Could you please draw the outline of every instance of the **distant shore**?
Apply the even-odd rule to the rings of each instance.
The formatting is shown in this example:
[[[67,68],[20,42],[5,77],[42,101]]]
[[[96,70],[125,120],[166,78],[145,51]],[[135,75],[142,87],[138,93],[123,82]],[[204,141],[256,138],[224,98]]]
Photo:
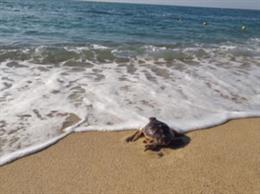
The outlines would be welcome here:
[[[260,189],[260,118],[253,118],[251,119],[243,119],[231,121],[223,125],[206,130],[195,131],[187,134],[187,139],[191,139],[185,145],[171,149],[161,149],[160,154],[152,152],[143,152],[143,144],[141,139],[135,143],[125,143],[124,139],[134,131],[112,132],[97,132],[75,133],[65,138],[55,145],[43,151],[21,159],[6,165],[0,168],[0,185],[1,193],[113,193],[162,193],[203,193],[207,194],[214,193],[231,193],[242,194],[246,193],[255,194],[259,193]]]

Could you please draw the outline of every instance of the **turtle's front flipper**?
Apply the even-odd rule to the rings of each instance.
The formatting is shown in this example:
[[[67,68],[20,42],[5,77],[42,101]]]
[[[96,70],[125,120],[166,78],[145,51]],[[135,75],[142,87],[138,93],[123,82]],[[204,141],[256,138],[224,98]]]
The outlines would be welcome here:
[[[135,133],[127,138],[126,137],[126,142],[132,142],[137,140],[144,135],[142,131],[143,130],[137,130]]]

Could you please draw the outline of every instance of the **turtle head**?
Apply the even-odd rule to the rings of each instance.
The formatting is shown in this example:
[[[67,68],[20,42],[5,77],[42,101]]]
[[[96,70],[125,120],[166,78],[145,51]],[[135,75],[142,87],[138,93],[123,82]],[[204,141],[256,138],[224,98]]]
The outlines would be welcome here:
[[[157,120],[156,117],[150,117],[149,120],[152,121],[156,121]]]

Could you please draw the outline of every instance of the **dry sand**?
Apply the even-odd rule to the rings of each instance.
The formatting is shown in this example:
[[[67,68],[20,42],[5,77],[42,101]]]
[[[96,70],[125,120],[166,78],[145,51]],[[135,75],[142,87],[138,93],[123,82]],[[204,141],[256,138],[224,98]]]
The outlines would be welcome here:
[[[93,194],[98,193],[114,194],[119,193],[162,194],[166,193],[173,194],[192,193],[199,194],[203,193],[208,194],[214,193],[219,194],[225,193],[244,194],[260,194],[260,118],[257,119],[247,119],[231,121],[223,125],[206,130],[201,130],[193,132],[187,134],[186,144],[181,147],[176,146],[171,149],[161,149],[162,157],[158,153],[150,152],[143,152],[143,144],[141,139],[135,143],[125,143],[124,138],[133,133],[133,131],[117,132],[90,132],[74,134],[67,137],[55,145],[43,151],[8,164],[0,168],[0,194],[17,193],[32,193],[36,194],[41,193],[46,193],[50,194],[55,193],[89,193]]]

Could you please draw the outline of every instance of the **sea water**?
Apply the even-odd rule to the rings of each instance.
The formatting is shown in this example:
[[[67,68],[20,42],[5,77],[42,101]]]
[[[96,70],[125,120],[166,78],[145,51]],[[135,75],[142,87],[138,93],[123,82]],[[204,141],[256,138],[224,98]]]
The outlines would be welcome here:
[[[148,122],[147,118],[154,116],[181,132],[213,126],[234,118],[260,116],[260,11],[146,5],[103,3],[67,0],[1,0],[0,5],[0,165],[43,148],[53,143],[74,131],[103,130],[119,130],[140,128]],[[67,128],[63,125],[71,114],[80,118],[79,122]]]

